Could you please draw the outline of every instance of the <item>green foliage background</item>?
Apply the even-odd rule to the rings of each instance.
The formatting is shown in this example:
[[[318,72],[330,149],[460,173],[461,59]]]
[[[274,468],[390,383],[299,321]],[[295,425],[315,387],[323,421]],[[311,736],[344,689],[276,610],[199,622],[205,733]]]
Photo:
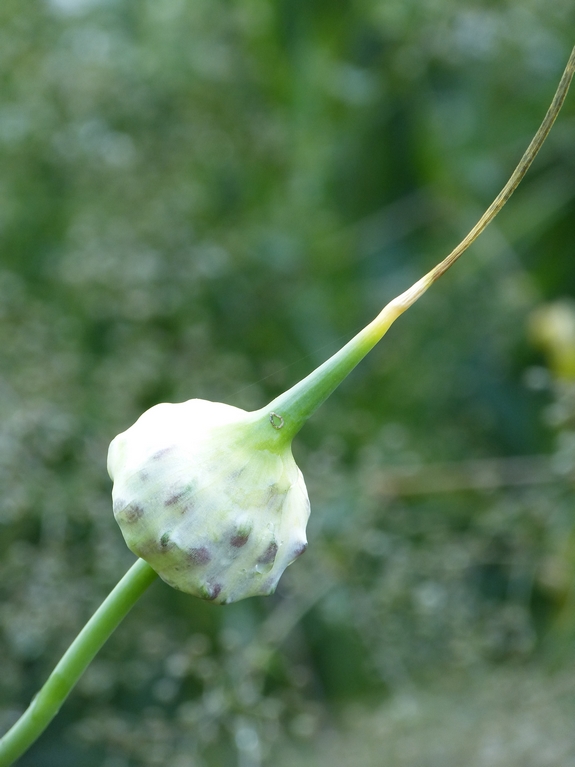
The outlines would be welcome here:
[[[6,728],[24,708],[83,623],[133,561],[113,520],[105,461],[108,442],[151,405],[199,397],[256,409],[306,374],[457,243],[503,185],[544,114],[575,38],[573,0],[339,0],[4,0],[0,5],[0,653],[0,726]],[[502,216],[452,271],[402,319],[298,436],[295,451],[313,502],[308,553],[287,572],[276,595],[218,609],[156,583],[105,647],[57,719],[20,764],[93,767],[327,766],[569,765],[575,759],[574,572],[572,408],[528,338],[527,318],[536,305],[575,292],[575,96],[573,92],[539,159]]]

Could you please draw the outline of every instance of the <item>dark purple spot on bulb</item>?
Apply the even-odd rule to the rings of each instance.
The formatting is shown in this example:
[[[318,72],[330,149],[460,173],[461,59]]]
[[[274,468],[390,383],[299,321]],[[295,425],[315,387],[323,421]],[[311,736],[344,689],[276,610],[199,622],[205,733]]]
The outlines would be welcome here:
[[[222,589],[222,585],[218,583],[205,583],[201,590],[201,594],[204,599],[211,601],[215,600],[219,595]]]
[[[303,554],[306,550],[308,546],[307,542],[303,542],[296,544],[292,552],[293,559],[297,558]]]
[[[184,492],[180,492],[172,495],[166,500],[164,505],[167,507],[172,506],[178,503],[184,495]]]
[[[151,458],[153,460],[159,460],[175,449],[175,446],[170,446],[161,449],[152,455]]]
[[[119,510],[117,512],[115,508],[115,514],[129,523],[133,523],[140,519],[144,514],[144,510],[142,506],[136,503],[132,503]],[[116,504],[113,506],[116,507]]]
[[[243,547],[247,542],[249,538],[249,533],[238,533],[232,537],[230,541],[232,547],[239,548]]]
[[[196,565],[204,565],[210,562],[211,558],[210,553],[206,547],[198,547],[196,548],[191,548],[188,552],[188,557],[191,562]]]
[[[260,557],[258,561],[262,564],[269,564],[274,562],[278,551],[278,546],[276,542],[272,541],[264,552]]]

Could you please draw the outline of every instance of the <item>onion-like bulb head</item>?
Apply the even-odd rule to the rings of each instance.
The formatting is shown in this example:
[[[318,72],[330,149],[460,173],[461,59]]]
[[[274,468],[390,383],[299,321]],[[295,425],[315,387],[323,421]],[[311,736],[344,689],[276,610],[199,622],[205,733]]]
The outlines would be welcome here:
[[[177,404],[159,404],[146,411],[129,429],[116,437],[110,445],[107,468],[113,480],[113,504],[114,514],[129,548],[151,565],[166,583],[180,590],[220,604],[233,602],[246,597],[273,593],[283,572],[307,547],[306,526],[309,515],[309,501],[303,477],[293,458],[290,442],[273,439],[275,428],[268,419],[271,441],[260,440],[261,429],[252,414],[228,405],[197,399]]]

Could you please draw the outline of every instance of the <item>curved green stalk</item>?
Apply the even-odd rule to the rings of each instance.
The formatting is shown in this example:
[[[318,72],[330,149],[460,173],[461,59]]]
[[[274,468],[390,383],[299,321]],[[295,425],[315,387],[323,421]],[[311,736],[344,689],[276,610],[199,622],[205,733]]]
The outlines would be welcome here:
[[[0,741],[0,767],[9,767],[18,757],[22,755],[39,736],[58,712],[62,704],[96,654],[139,598],[157,577],[156,572],[144,561],[139,558],[119,582],[87,623],[68,649],[26,711]]]

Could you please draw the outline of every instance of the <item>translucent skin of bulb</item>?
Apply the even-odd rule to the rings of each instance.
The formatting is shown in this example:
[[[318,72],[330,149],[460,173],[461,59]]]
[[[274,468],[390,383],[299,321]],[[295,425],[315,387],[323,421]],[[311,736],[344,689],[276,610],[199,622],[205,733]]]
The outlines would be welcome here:
[[[114,483],[112,493],[114,514],[130,550],[149,563],[165,582],[177,589],[222,605],[248,597],[273,593],[283,572],[307,547],[305,532],[310,510],[304,479],[294,460],[289,442],[261,444],[250,413],[225,404],[193,399],[179,404],[159,404],[146,411],[131,427],[113,440],[108,452],[108,471]]]

